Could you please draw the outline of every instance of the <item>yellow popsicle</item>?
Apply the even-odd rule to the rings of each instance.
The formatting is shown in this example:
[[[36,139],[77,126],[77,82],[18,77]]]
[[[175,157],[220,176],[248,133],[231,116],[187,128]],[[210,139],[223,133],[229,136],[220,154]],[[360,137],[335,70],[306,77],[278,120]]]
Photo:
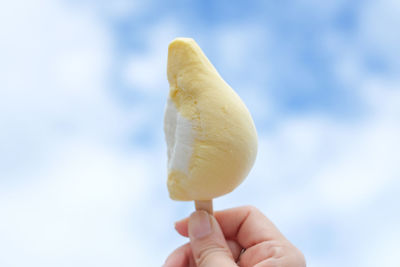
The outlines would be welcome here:
[[[170,43],[168,53],[167,75],[170,86],[170,91],[165,112],[164,127],[168,151],[168,188],[170,196],[173,200],[188,201],[206,201],[228,193],[235,189],[247,176],[255,160],[257,152],[257,135],[255,125],[247,108],[235,91],[225,82],[194,40],[189,38],[177,38]]]

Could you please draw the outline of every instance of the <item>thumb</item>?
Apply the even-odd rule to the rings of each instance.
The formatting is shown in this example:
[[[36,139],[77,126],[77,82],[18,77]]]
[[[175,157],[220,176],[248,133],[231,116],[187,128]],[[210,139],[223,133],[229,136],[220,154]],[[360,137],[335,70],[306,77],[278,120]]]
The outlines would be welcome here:
[[[194,259],[197,267],[212,267],[216,266],[223,267],[237,267],[219,225],[215,218],[204,211],[196,211],[189,217],[188,229],[191,247]]]

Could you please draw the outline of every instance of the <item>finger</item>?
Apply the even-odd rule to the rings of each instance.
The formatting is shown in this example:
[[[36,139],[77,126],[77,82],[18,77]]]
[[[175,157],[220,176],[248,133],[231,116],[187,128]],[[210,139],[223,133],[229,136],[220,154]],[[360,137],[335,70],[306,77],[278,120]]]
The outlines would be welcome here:
[[[183,219],[176,222],[174,226],[176,231],[181,235],[185,237],[188,237],[188,225],[189,217],[187,217]]]
[[[183,267],[181,266],[188,267],[195,267],[193,256],[191,251],[190,244],[188,243],[178,248],[169,255],[164,264],[163,267],[168,267],[172,266],[177,267]],[[232,240],[227,240],[227,244],[232,254],[233,259],[237,262],[242,251],[242,248],[236,241]]]
[[[204,211],[196,211],[189,217],[188,230],[193,257],[198,267],[212,267],[216,266],[225,267],[237,267],[234,260],[231,252],[216,219]]]
[[[186,244],[178,248],[171,253],[166,260],[163,266],[164,267],[186,267],[190,266],[190,258],[192,258],[191,248],[189,243]]]
[[[298,265],[282,265],[281,261],[279,259],[271,258],[262,261],[251,267],[273,267],[280,266],[285,267],[296,266]]]
[[[286,267],[290,267],[294,266],[299,267],[306,267],[306,264],[304,260],[302,259],[298,259],[294,257],[284,257],[280,258],[270,258],[262,261],[251,267],[274,267],[279,266]]]
[[[235,240],[227,240],[227,243],[230,250],[235,261],[237,261],[243,249]],[[183,236],[188,237],[188,218],[183,219],[185,220],[180,221],[175,224],[175,228],[179,234],[180,234]]]
[[[188,243],[178,248],[173,252],[170,255],[167,259],[164,266],[162,267],[173,266],[179,267],[183,266],[187,267],[188,265],[188,261],[191,263],[194,262],[193,256],[191,251],[190,244]],[[242,248],[236,241],[232,240],[227,240],[227,244],[229,249],[230,249],[233,259],[237,262],[242,251]],[[189,264],[189,267],[193,265]]]
[[[285,240],[286,241],[269,241],[260,243],[246,250],[240,257],[241,267],[252,267],[285,266],[290,267],[288,266],[305,267],[306,265],[304,255],[294,246],[290,242]]]
[[[236,241],[232,240],[227,240],[227,244],[232,254],[234,260],[237,262],[242,251],[242,248]]]
[[[245,206],[243,207],[239,207],[217,212],[214,215],[222,230],[224,235],[228,239],[235,239],[244,248],[248,248],[254,245],[265,241],[276,240],[286,240],[283,236],[271,221],[260,212],[257,208],[250,206]],[[175,227],[178,232],[179,233],[184,236],[188,236],[188,218],[183,219],[183,220],[176,222]]]
[[[284,248],[281,241],[266,241],[257,244],[247,249],[240,257],[241,267],[251,267],[267,259],[274,258],[280,258],[284,256]]]

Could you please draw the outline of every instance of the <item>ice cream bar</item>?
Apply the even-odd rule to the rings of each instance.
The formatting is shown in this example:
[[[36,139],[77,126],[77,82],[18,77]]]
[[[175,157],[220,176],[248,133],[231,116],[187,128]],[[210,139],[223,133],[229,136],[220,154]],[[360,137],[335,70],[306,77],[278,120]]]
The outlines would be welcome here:
[[[168,162],[168,188],[170,196],[173,200],[188,201],[208,201],[232,191],[246,178],[255,160],[257,152],[257,135],[254,123],[246,106],[233,89],[225,82],[194,40],[190,38],[177,38],[170,43],[168,53],[167,73],[170,89],[164,119],[164,130],[167,144]]]

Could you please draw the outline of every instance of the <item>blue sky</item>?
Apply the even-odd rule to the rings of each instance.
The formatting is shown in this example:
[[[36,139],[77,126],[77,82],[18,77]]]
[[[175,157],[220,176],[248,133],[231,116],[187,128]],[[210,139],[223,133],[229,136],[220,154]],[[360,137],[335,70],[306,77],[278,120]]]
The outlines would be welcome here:
[[[0,3],[0,252],[0,266],[160,266],[171,250],[187,241],[174,232],[173,222],[193,212],[193,203],[169,200],[166,185],[166,150],[162,128],[163,113],[168,90],[166,75],[167,44],[177,36],[194,37],[223,77],[240,95],[253,115],[259,135],[259,153],[254,167],[246,181],[232,193],[215,200],[215,208],[220,209],[249,204],[257,206],[304,252],[309,266],[396,266],[400,264],[397,256],[400,237],[398,205],[400,201],[400,118],[400,59],[399,48],[400,4],[394,0],[372,1],[248,1],[244,2],[220,1],[82,1],[18,0]]]

